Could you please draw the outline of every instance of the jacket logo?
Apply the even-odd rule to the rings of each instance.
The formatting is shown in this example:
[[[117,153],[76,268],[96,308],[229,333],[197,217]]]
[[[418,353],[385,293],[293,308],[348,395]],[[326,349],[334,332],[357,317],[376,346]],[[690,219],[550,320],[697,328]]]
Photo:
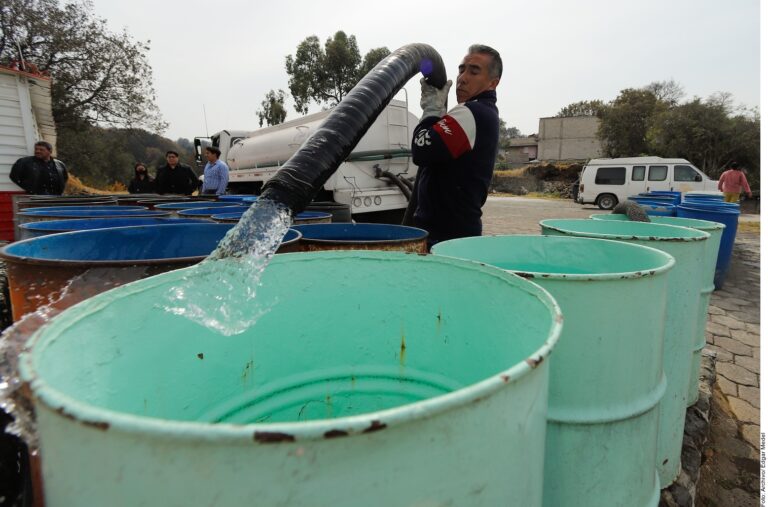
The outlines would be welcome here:
[[[431,146],[431,138],[429,134],[429,129],[423,129],[419,131],[415,140],[415,144],[420,147],[427,146]]]
[[[437,125],[445,134],[449,135],[453,135],[453,131],[451,129],[444,118],[437,123]]]

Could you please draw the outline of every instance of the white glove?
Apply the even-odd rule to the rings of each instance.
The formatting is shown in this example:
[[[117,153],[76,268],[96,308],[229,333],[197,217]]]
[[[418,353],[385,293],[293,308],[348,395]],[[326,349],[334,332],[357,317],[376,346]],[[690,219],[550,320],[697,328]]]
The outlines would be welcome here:
[[[421,99],[420,104],[423,111],[422,120],[427,117],[432,116],[442,117],[447,111],[447,100],[450,89],[452,85],[452,81],[448,80],[443,87],[439,89],[427,83],[425,78],[421,78]]]

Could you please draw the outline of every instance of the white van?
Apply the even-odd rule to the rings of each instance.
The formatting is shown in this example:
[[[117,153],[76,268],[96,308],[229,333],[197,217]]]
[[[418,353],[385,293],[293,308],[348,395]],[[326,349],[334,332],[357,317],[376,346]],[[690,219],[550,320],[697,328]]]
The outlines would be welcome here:
[[[577,202],[581,204],[596,204],[601,209],[612,209],[618,202],[626,200],[629,196],[651,191],[677,191],[681,192],[702,191],[717,191],[717,181],[710,180],[706,175],[687,160],[655,157],[634,157],[630,158],[600,159],[589,160],[581,172]]]

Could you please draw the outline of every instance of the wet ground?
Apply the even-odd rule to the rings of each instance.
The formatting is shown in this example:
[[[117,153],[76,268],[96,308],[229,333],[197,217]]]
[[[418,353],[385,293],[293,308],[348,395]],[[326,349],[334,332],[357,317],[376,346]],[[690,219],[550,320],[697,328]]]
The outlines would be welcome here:
[[[759,215],[745,214],[741,216],[729,273],[723,288],[713,293],[710,304],[707,331],[708,348],[716,353],[716,369],[717,375],[712,401],[711,424],[695,500],[696,505],[707,507],[742,507],[758,505],[760,485],[759,451],[760,447],[759,413],[760,409],[760,266]],[[484,234],[540,234],[539,220],[553,218],[586,218],[595,213],[606,213],[593,206],[581,206],[571,201],[514,197],[490,197],[483,210]]]

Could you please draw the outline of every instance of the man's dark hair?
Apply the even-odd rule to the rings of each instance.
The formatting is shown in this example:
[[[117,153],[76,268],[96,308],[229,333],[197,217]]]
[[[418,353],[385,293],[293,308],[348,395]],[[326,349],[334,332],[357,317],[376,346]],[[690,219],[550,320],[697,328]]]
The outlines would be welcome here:
[[[488,46],[480,44],[472,44],[468,50],[468,54],[479,53],[486,54],[491,57],[491,62],[489,68],[489,73],[492,78],[501,78],[503,70],[503,64],[499,52]]]
[[[205,150],[215,154],[219,158],[221,154],[221,150],[217,147],[213,146],[209,146],[205,148]]]
[[[145,164],[141,162],[136,162],[134,166],[134,170],[138,169],[140,166],[145,168],[146,170],[146,166]]]
[[[730,168],[733,169],[739,169],[740,167],[738,163],[738,162],[734,162],[736,161],[730,163]]]
[[[179,157],[179,153],[175,151],[171,150],[170,150],[166,152],[166,157],[171,154],[176,155],[174,156]]]
[[[49,151],[53,151],[53,147],[52,146],[49,142],[45,141],[37,141],[34,146],[40,146],[44,147]]]

